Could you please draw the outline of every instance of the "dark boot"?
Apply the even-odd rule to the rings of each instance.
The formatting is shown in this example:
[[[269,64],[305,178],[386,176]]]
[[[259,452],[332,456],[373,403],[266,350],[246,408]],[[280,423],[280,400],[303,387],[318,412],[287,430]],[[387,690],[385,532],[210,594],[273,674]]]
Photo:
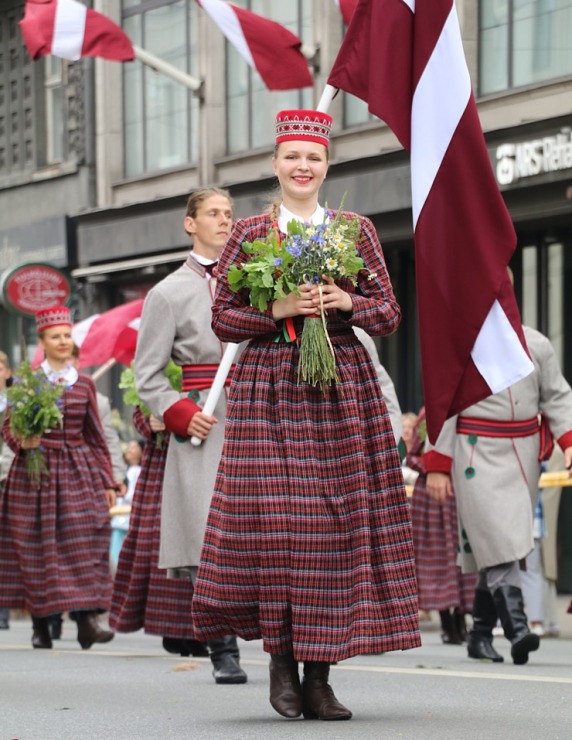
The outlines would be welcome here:
[[[49,630],[49,617],[36,617],[32,616],[33,631],[32,638],[32,647],[38,649],[52,649],[52,642]]]
[[[50,633],[52,640],[57,640],[61,639],[63,621],[61,613],[57,613],[49,616],[49,627]]]
[[[270,662],[270,703],[277,713],[288,718],[298,717],[302,712],[302,693],[298,670],[298,662],[294,660],[293,653],[271,655]]]
[[[96,612],[92,611],[79,611],[75,613],[78,626],[78,633],[77,638],[83,650],[88,649],[95,643],[106,643],[110,641],[114,638],[114,632],[108,630],[104,630],[99,624]]]
[[[467,628],[466,625],[465,614],[462,613],[457,609],[454,610],[453,618],[455,625],[457,634],[462,643],[466,643],[468,638]]]
[[[303,707],[304,718],[308,719],[335,720],[346,720],[352,718],[352,712],[341,704],[335,696],[332,688],[328,682],[330,667],[329,663],[323,662],[313,662],[305,661],[304,666],[304,675],[302,685]]]
[[[247,682],[247,676],[240,666],[239,661],[239,652],[237,642],[235,636],[225,636],[223,637],[214,639],[207,642],[208,649],[213,667],[213,675],[217,684],[242,684]]]
[[[10,612],[8,608],[0,608],[0,629],[5,630],[9,629],[9,620]]]
[[[168,652],[172,654],[176,654],[185,657],[193,656],[194,657],[209,657],[209,653],[206,645],[205,644],[193,639],[184,639],[164,637],[162,641],[163,648]]]
[[[456,625],[452,614],[450,610],[440,610],[439,614],[442,630],[441,637],[443,644],[461,645],[462,641],[457,632]]]
[[[501,586],[494,592],[494,600],[505,635],[511,643],[511,655],[515,664],[522,665],[527,663],[529,653],[538,649],[540,642],[539,636],[529,630],[525,613],[521,589],[514,586]]]
[[[468,656],[475,659],[493,662],[503,662],[503,658],[492,646],[493,636],[492,632],[497,620],[497,613],[492,595],[488,590],[476,589],[473,604],[472,627],[468,635]]]

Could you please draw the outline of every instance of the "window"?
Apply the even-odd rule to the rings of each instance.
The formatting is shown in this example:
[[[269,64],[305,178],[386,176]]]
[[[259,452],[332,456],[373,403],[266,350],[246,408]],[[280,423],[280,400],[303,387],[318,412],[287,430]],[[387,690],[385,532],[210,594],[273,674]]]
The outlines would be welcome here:
[[[66,126],[64,117],[65,105],[65,90],[63,78],[64,63],[61,59],[51,56],[47,56],[45,62],[46,116],[47,162],[51,164],[64,161],[65,155]]]
[[[572,23],[572,0],[480,0],[480,94],[487,94],[557,78],[572,74],[572,47],[569,30]]]
[[[199,105],[196,95],[183,85],[135,61],[124,66],[124,168],[126,177],[182,166],[198,159],[198,140],[197,136]],[[198,44],[197,7],[194,0],[163,1],[159,0],[123,0],[123,28],[134,43],[191,76],[198,76]]]
[[[256,71],[251,68],[231,45],[226,43],[226,77],[227,151],[231,154],[245,151],[263,146],[270,146],[274,140],[274,131],[272,123],[272,115],[280,110],[290,108],[311,108],[313,103],[313,90],[309,87],[301,90],[269,91]],[[312,31],[312,0],[237,0],[233,3],[267,18],[282,24],[309,46],[313,46]]]
[[[36,152],[34,146],[36,117],[41,112],[36,110],[33,73],[31,60],[24,49],[18,25],[22,10],[18,2],[8,2],[0,10],[0,176],[18,175],[24,172],[32,172],[36,165]]]

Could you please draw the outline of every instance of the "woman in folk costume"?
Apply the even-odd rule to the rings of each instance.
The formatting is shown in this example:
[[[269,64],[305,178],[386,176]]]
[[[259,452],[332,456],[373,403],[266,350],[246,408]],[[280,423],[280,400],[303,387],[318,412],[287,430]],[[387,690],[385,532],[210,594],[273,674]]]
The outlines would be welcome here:
[[[143,628],[145,633],[163,637],[163,648],[170,652],[184,656],[193,655],[207,656],[206,648],[195,640],[190,614],[190,605],[192,597],[192,584],[190,580],[168,578],[166,571],[158,568],[160,540],[161,498],[166,459],[170,436],[164,425],[152,415],[148,418],[137,407],[133,414],[133,423],[136,430],[146,441],[141,462],[141,471],[134,492],[129,528],[121,550],[114,580],[109,619],[110,626],[117,632],[133,632]]]
[[[198,566],[207,517],[223,441],[227,399],[223,393],[211,417],[201,411],[226,347],[211,330],[211,309],[216,282],[214,269],[232,226],[232,202],[227,191],[216,188],[207,188],[193,192],[188,200],[184,224],[185,231],[193,240],[193,247],[186,262],[149,291],[144,304],[138,336],[135,363],[135,380],[140,399],[163,424],[170,433],[162,492],[159,567],[167,570],[170,577],[191,579]],[[215,682],[223,684],[244,683],[248,678],[240,666],[236,637],[228,633],[208,641]],[[182,392],[174,390],[163,371],[171,359],[182,368]],[[189,441],[194,435],[203,441],[197,448]]]
[[[552,435],[564,452],[565,466],[572,466],[572,389],[561,373],[554,350],[549,340],[535,329],[524,326],[523,331],[535,370],[524,379],[468,408],[460,415],[447,420],[434,446],[428,445],[422,460],[427,471],[427,493],[441,503],[455,494],[461,532],[460,553],[463,571],[479,573],[474,597],[473,622],[468,641],[468,657],[502,663],[503,657],[494,648],[492,631],[499,617],[507,638],[511,643],[511,656],[515,664],[527,664],[529,653],[539,648],[539,636],[529,630],[521,589],[520,564],[533,549],[533,513],[536,502],[541,461],[548,454]]]
[[[222,341],[250,341],[237,364],[230,390],[225,440],[193,600],[194,625],[200,640],[230,631],[247,640],[262,639],[264,649],[270,653],[270,703],[282,716],[348,720],[352,713],[337,700],[328,681],[330,664],[354,656],[417,647],[420,643],[410,518],[396,445],[388,415],[370,357],[351,328],[358,325],[371,335],[387,335],[396,330],[400,317],[375,229],[369,220],[361,217],[357,248],[365,264],[355,288],[349,280],[324,279],[323,302],[328,314],[328,330],[336,355],[338,380],[325,395],[321,389],[298,380],[299,343],[283,341],[281,322],[290,317],[298,333],[306,316],[316,315],[320,292],[309,284],[270,305],[265,313],[251,306],[249,290],[231,291],[227,277],[229,267],[249,262],[241,244],[266,237],[275,224],[283,234],[290,219],[322,224],[325,210],[318,204],[318,192],[327,172],[331,116],[313,111],[284,111],[278,115],[274,167],[281,189],[281,200],[267,213],[237,221],[220,261],[217,294],[213,310],[213,328]],[[298,661],[304,661],[304,677],[300,684]]]
[[[438,610],[440,619],[442,640],[444,644],[460,645],[467,640],[465,616],[472,611],[473,596],[477,578],[476,574],[462,572],[457,562],[459,542],[457,513],[454,496],[442,504],[433,500],[426,492],[426,473],[422,460],[425,443],[425,412],[422,408],[415,424],[410,447],[406,459],[408,467],[419,473],[415,482],[411,503],[413,534],[420,609],[427,611]]]
[[[108,609],[111,592],[109,565],[109,549],[110,533],[109,508],[116,500],[109,453],[98,416],[95,386],[90,377],[78,373],[71,361],[73,347],[69,308],[54,307],[39,311],[36,315],[38,335],[46,357],[41,367],[52,382],[66,384],[62,399],[63,425],[40,437],[20,441],[11,431],[9,409],[3,424],[3,438],[16,454],[7,479],[0,512],[0,605],[24,608],[31,613],[33,625],[32,644],[34,648],[52,648],[48,618],[57,612],[72,611],[78,624],[78,641],[83,649],[88,649],[96,642],[108,642],[115,634],[98,625],[97,614]],[[38,484],[30,480],[26,466],[26,450],[38,448],[41,444],[47,467]]]

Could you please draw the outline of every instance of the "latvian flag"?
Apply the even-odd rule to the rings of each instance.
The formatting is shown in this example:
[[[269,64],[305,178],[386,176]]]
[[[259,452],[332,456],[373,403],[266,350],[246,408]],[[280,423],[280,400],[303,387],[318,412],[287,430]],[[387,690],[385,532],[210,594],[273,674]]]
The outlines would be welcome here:
[[[250,66],[258,72],[268,89],[273,90],[297,89],[313,85],[313,80],[306,59],[301,51],[302,43],[300,39],[279,23],[270,20],[245,9],[222,0],[196,0],[197,4],[202,7],[219,28],[223,34]]]
[[[24,17],[19,23],[24,42],[31,57],[36,60],[42,56],[49,54],[72,61],[88,56],[100,57],[115,61],[130,61],[135,58],[132,43],[123,30],[107,17],[74,0],[27,0]]]
[[[328,81],[332,85],[367,101],[370,111],[385,121],[411,155],[412,200],[422,371],[428,435],[434,443],[445,419],[524,378],[535,369],[526,349],[518,308],[506,268],[517,244],[512,222],[496,182],[480,123],[464,54],[454,0],[359,0]]]

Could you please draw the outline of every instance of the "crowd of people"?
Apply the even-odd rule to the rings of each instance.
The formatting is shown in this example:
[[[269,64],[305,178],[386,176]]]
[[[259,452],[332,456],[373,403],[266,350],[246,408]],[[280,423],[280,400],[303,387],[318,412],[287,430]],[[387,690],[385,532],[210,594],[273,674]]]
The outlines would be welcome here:
[[[563,466],[572,467],[572,390],[561,374],[549,342],[535,330],[524,327],[535,370],[532,376],[449,419],[434,446],[426,438],[424,412],[401,414],[393,385],[379,361],[371,336],[388,336],[399,326],[400,314],[375,228],[368,218],[350,212],[339,215],[357,222],[355,246],[364,265],[355,278],[307,277],[296,291],[277,296],[262,312],[247,287],[235,290],[228,275],[250,261],[246,243],[286,237],[293,221],[315,228],[339,217],[319,204],[319,190],[328,172],[331,116],[317,111],[295,110],[278,113],[273,165],[278,184],[276,198],[264,213],[234,221],[231,194],[220,188],[201,189],[190,195],[182,224],[193,245],[186,262],[148,292],[141,317],[135,360],[135,380],[141,403],[132,416],[137,435],[122,458],[108,425],[109,403],[75,364],[70,309],[57,305],[36,313],[38,340],[44,351],[43,372],[52,383],[63,385],[61,425],[31,438],[14,433],[5,391],[11,375],[8,357],[0,352],[0,409],[7,462],[2,468],[0,510],[0,629],[9,627],[8,608],[25,609],[32,617],[32,647],[49,650],[64,612],[76,622],[80,648],[110,641],[115,633],[140,630],[161,637],[164,649],[173,654],[210,657],[216,684],[247,683],[236,638],[261,641],[269,659],[269,703],[283,716],[347,721],[353,714],[335,695],[329,679],[330,665],[353,656],[419,647],[419,613],[438,612],[444,644],[467,645],[469,657],[498,663],[503,659],[493,646],[493,631],[500,620],[515,664],[523,664],[538,646],[542,611],[535,604],[532,631],[525,615],[520,563],[538,553],[543,530],[533,528],[540,467],[553,437],[563,451]],[[336,380],[327,388],[299,379],[300,342],[305,320],[327,315],[328,342],[336,361]],[[203,410],[227,345],[239,345],[234,364],[211,414]],[[42,449],[46,468],[36,481],[25,468],[29,451]],[[183,370],[181,388],[174,388],[164,371],[171,360]],[[109,630],[101,625],[98,616],[109,610]],[[118,502],[120,507],[110,523],[109,510]]]

